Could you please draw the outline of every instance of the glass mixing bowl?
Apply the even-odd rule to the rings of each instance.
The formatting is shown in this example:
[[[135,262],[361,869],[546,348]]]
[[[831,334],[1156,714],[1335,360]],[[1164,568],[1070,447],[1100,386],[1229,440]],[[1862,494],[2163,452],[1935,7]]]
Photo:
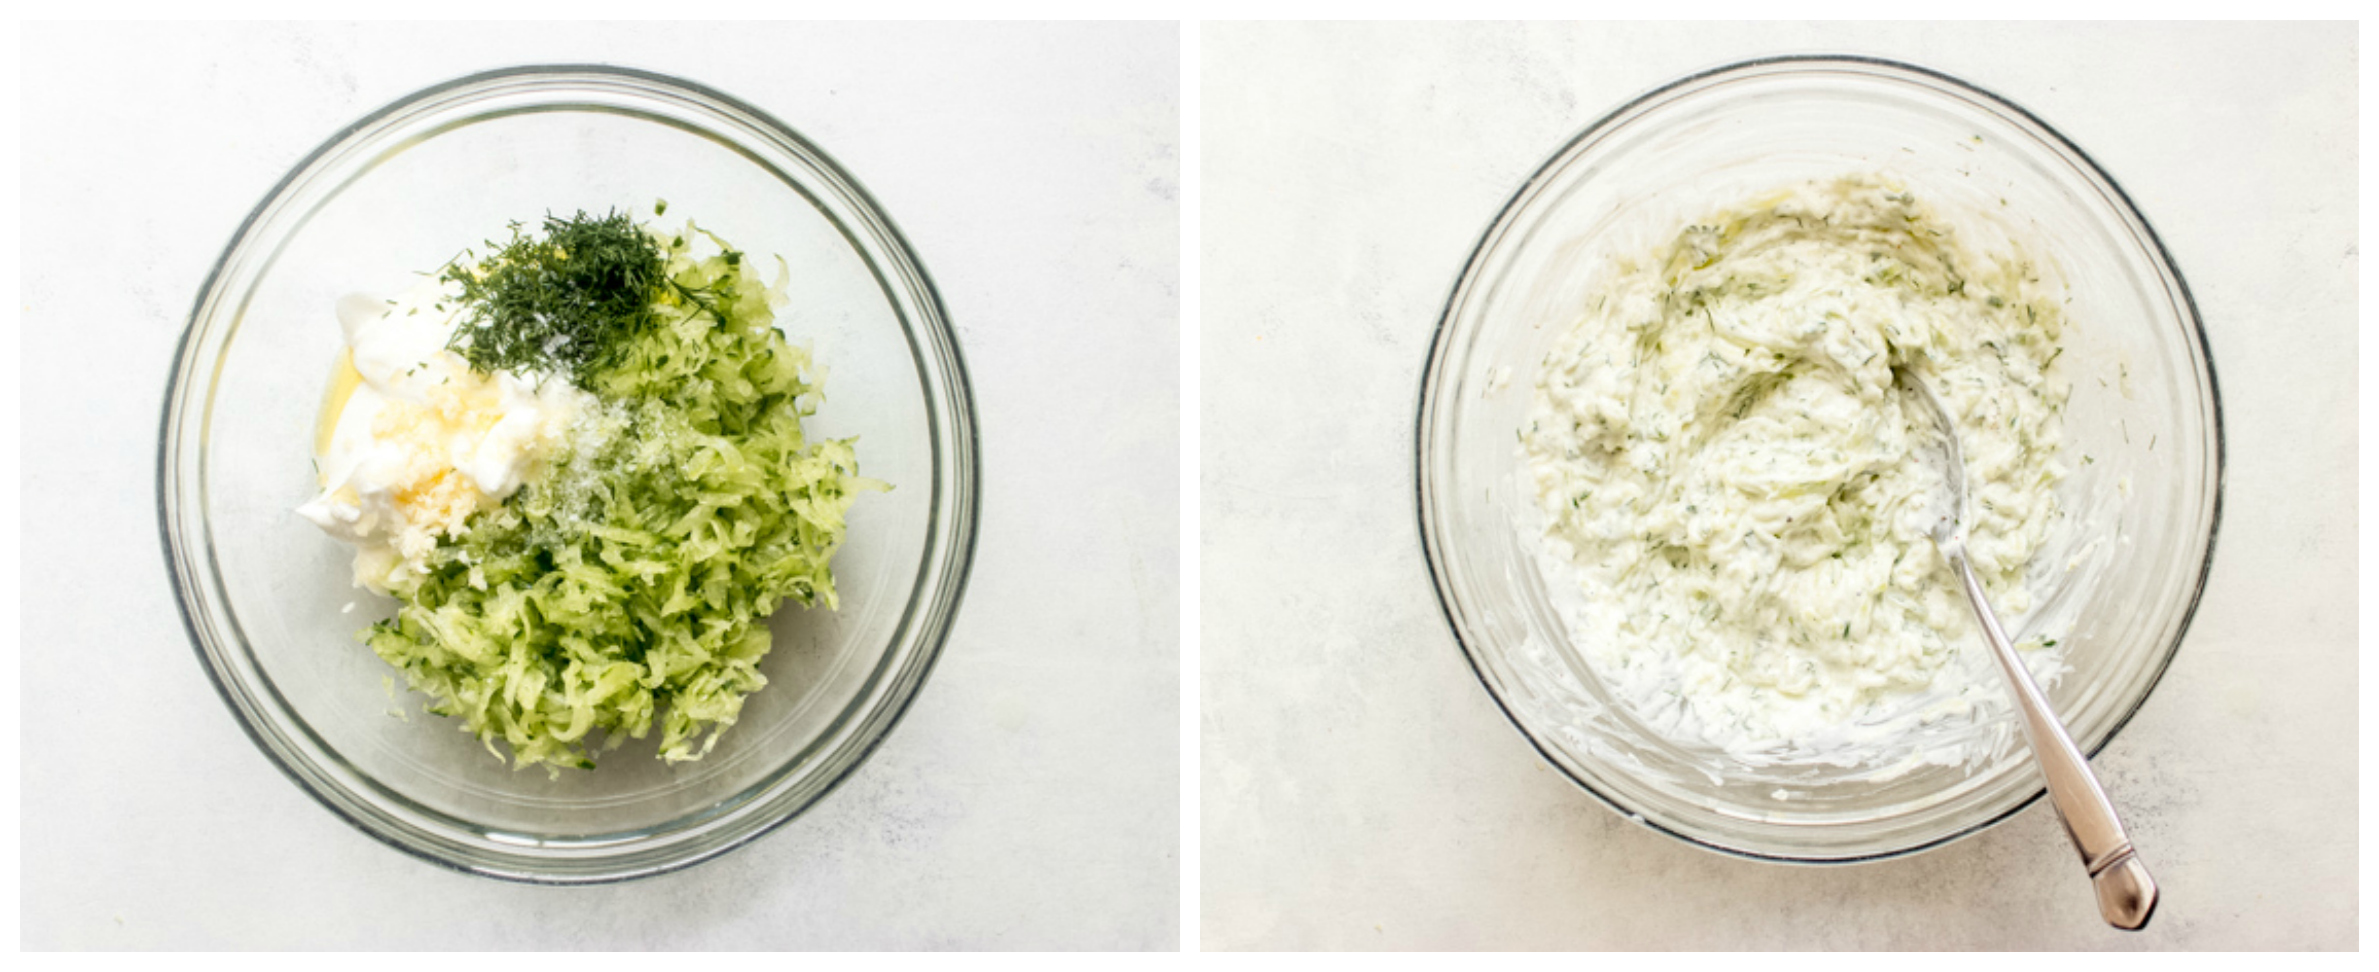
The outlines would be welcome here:
[[[1557,591],[1535,562],[1534,491],[1518,459],[1515,435],[1530,404],[1537,366],[1615,256],[1646,253],[1697,215],[1794,182],[1853,173],[1881,173],[1945,210],[1995,223],[2059,272],[2072,302],[2065,366],[2074,388],[2066,419],[2068,477],[2058,489],[2069,514],[2050,546],[2083,551],[2076,567],[2034,562],[2035,608],[2005,619],[2014,634],[2060,637],[2067,667],[2047,694],[2085,752],[2097,753],[2141,705],[2174,655],[2203,589],[2220,511],[2222,450],[2219,398],[2201,324],[2182,278],[2146,221],[2112,180],[2074,145],[2022,108],[1955,79],[1909,65],[1852,57],[1786,57],[1739,63],[1681,79],[1624,105],[1565,144],[1516,194],[1483,236],[1451,294],[1427,362],[1417,422],[1417,486],[1421,536],[1446,616],[1481,680],[1538,751],[1573,781],[1634,820],[1706,848],[1767,859],[1835,863],[1908,853],[1977,832],[2035,800],[2044,786],[2010,714],[1972,728],[2001,740],[1993,755],[1969,766],[1932,765],[1891,778],[1852,768],[1806,764],[1707,771],[1713,751],[1664,740],[1605,690],[1566,634]]]
[[[160,526],[186,622],[206,671],[256,744],[305,791],[373,837],[439,864],[499,878],[585,884],[650,875],[715,857],[790,819],[852,771],[898,719],[937,657],[961,594],[974,546],[978,469],[969,382],[937,294],[895,226],[850,176],[810,142],[750,105],[681,79],[608,67],[554,66],[497,71],[440,84],[373,113],[334,136],[279,183],[240,227],[200,294],[167,390],[159,465]],[[310,462],[315,414],[342,340],[333,305],[345,293],[393,294],[516,221],[616,208],[647,214],[657,200],[756,256],[781,255],[793,270],[782,328],[814,351],[826,397],[804,427],[813,437],[856,437],[862,473],[895,486],[859,499],[833,566],[842,602],[837,612],[785,604],[772,621],[776,645],[761,668],[769,681],[705,760],[672,767],[653,757],[657,734],[610,753],[595,772],[514,771],[447,718],[430,716],[354,634],[396,606],[350,584],[352,551],[292,512],[316,489]]]

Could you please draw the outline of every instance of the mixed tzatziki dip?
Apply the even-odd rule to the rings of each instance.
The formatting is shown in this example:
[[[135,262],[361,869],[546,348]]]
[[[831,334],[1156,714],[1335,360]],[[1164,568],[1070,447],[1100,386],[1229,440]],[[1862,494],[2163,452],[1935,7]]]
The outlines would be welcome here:
[[[2000,615],[2013,620],[2033,606],[2025,575],[2059,517],[2061,415],[2071,387],[2057,363],[2067,319],[2035,266],[2011,239],[1973,240],[1907,190],[1875,177],[1854,177],[1795,186],[1704,215],[1660,249],[1614,265],[1543,363],[1520,435],[1520,457],[1544,516],[1543,552],[1574,575],[1583,595],[1571,639],[1595,675],[1659,734],[1761,761],[1855,761],[1865,742],[1941,718],[1973,718],[2005,707],[2004,689],[1983,667],[1958,663],[1961,653],[1983,651],[1958,583],[1927,537],[1943,475],[1924,448],[1938,434],[1922,407],[1894,388],[1893,368],[1908,368],[1929,384],[1953,416],[1967,464],[1969,555]],[[2026,639],[2036,671],[2055,671],[2054,639]]]

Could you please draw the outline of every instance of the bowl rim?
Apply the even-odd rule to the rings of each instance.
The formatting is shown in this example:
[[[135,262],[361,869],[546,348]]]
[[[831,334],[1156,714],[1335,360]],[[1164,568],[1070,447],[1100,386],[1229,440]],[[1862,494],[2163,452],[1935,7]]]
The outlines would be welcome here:
[[[971,379],[947,307],[930,273],[888,212],[839,161],[791,126],[750,102],[678,75],[612,64],[555,62],[515,65],[470,73],[413,90],[340,127],[294,163],[242,218],[204,277],[172,353],[162,406],[154,488],[159,537],[182,625],[203,671],[241,729],[273,766],[333,815],[382,844],[443,868],[507,881],[548,885],[592,885],[640,879],[696,866],[751,843],[814,807],[858,770],[906,715],[938,661],[961,609],[977,549],[981,474],[980,438]],[[375,823],[350,810],[339,798],[353,793],[327,772],[319,783],[284,756],[265,736],[231,684],[236,659],[218,658],[201,623],[205,586],[177,524],[176,463],[182,422],[206,422],[204,415],[183,416],[184,399],[205,377],[192,372],[193,340],[219,298],[227,269],[264,217],[316,166],[368,128],[457,92],[506,83],[531,84],[575,80],[661,89],[716,115],[723,109],[817,168],[873,228],[890,266],[865,261],[904,323],[910,354],[922,366],[930,356],[943,374],[921,373],[928,400],[945,399],[940,409],[929,405],[927,423],[937,468],[923,558],[913,576],[934,595],[910,606],[917,632],[913,661],[881,675],[888,684],[874,705],[843,717],[863,724],[843,760],[808,794],[708,841],[700,826],[766,802],[764,791],[785,781],[781,766],[744,789],[733,806],[707,807],[660,825],[598,835],[600,850],[545,858],[470,848],[468,858],[438,853],[449,841],[445,835],[402,821]],[[659,861],[634,857],[639,839],[685,820],[698,821]],[[816,187],[801,184],[737,147],[746,160],[762,167],[817,205]],[[676,119],[642,119],[708,137]],[[625,866],[591,870],[587,862],[617,861]],[[260,687],[278,700],[281,690],[267,678]],[[904,289],[915,319],[892,292]],[[313,727],[295,718],[297,728],[312,737]],[[504,112],[473,120],[484,122],[516,113]],[[829,214],[847,237],[854,231]],[[454,130],[449,123],[426,137]]]
[[[1887,81],[1943,86],[2004,109],[2036,128],[2113,192],[2123,215],[2136,222],[2179,295],[2198,362],[2203,366],[2211,418],[2213,483],[2205,550],[2171,642],[2135,700],[2114,720],[2105,737],[2085,753],[2092,758],[2110,744],[2146,703],[2180,651],[2204,593],[2219,540],[2227,472],[2226,445],[2219,382],[2202,315],[2177,261],[2128,192],[2089,154],[2044,119],[1996,92],[1941,71],[1890,58],[1848,53],[1795,53],[1745,58],[1694,71],[1640,93],[1600,115],[1554,149],[1509,196],[1481,233],[1453,282],[1428,345],[1415,418],[1413,479],[1416,525],[1441,616],[1471,670],[1509,724],[1561,776],[1628,820],[1694,847],[1748,860],[1811,865],[1855,864],[1918,854],[1978,834],[2030,807],[2046,794],[2045,784],[2004,811],[1950,833],[1898,849],[1842,856],[1800,856],[1769,854],[1707,840],[1667,825],[1580,777],[1554,756],[1497,689],[1460,619],[1432,514],[1435,502],[1428,467],[1434,441],[1431,418],[1438,405],[1449,352],[1449,333],[1483,270],[1486,256],[1552,175],[1570,157],[1643,107],[1688,87],[1731,75],[1850,68]]]

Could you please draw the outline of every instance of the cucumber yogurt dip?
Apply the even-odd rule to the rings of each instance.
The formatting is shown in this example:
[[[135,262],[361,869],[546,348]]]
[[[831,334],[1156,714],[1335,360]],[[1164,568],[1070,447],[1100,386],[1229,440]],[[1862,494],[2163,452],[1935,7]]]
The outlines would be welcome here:
[[[1976,253],[1958,227],[1901,187],[1864,175],[1799,185],[1705,215],[1657,251],[1617,263],[1542,364],[1518,451],[1545,520],[1540,549],[1585,594],[1570,625],[1584,662],[1654,732],[1756,765],[1810,761],[1855,765],[1882,758],[1876,743],[1946,719],[1984,720],[2008,709],[2002,684],[1974,659],[1984,650],[1958,585],[1926,533],[1941,473],[1922,451],[1938,435],[1926,413],[1895,390],[1892,368],[1908,367],[1929,383],[1954,417],[1967,465],[1969,553],[1996,609],[2011,620],[2031,608],[2027,571],[2060,517],[2062,414],[2071,387],[2058,363],[2066,320],[2035,265],[2011,239]],[[2059,670],[2054,639],[2033,637],[2020,645],[2042,677]],[[1934,753],[1927,761],[1967,760],[1987,753]]]
[[[498,758],[501,739],[517,766],[593,768],[595,755],[661,728],[657,755],[670,763],[701,759],[767,680],[757,667],[772,645],[768,619],[783,600],[833,609],[838,603],[830,562],[845,533],[845,515],[858,493],[890,487],[858,476],[853,440],[808,441],[801,427],[819,397],[807,351],[789,344],[774,322],[790,273],[780,258],[774,283],[764,282],[742,253],[690,223],[671,231],[585,212],[491,244],[485,259],[467,253],[396,299],[345,298],[338,307],[346,342],[334,366],[315,441],[318,494],[297,512],[355,549],[354,583],[402,602],[394,614],[358,636]]]

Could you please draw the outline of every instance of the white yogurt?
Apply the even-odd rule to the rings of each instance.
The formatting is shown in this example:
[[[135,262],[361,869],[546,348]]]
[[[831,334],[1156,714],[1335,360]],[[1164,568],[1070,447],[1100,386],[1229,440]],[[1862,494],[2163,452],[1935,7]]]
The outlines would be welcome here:
[[[474,372],[462,357],[446,349],[461,308],[455,288],[432,279],[390,302],[353,296],[340,300],[338,312],[346,340],[326,396],[316,446],[320,493],[296,511],[331,535],[356,546],[355,582],[385,594],[416,579],[439,538],[459,535],[471,513],[498,505],[521,486],[562,443],[573,417],[594,400],[565,381],[532,374]]]

